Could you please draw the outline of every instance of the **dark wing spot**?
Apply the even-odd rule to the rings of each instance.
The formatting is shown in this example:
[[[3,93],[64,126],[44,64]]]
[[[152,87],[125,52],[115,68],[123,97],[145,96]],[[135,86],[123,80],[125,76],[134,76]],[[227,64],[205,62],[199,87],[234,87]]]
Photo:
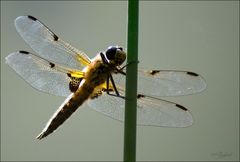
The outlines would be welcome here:
[[[178,104],[176,104],[176,108],[177,107],[185,111],[187,111],[187,108],[184,107]]]
[[[142,94],[138,94],[137,97],[138,99],[143,98],[146,96]]]
[[[57,35],[53,34],[54,41],[58,41],[59,37]]]
[[[199,76],[199,75],[193,72],[187,72],[188,75],[195,76]]]
[[[48,29],[53,35],[53,37],[54,41],[58,41],[59,37],[53,33],[50,29]],[[35,17],[28,15],[27,17],[32,20],[35,21],[37,21],[37,19]],[[43,24],[43,23],[38,20],[39,21],[39,22]]]
[[[72,77],[70,73],[67,73],[67,76],[71,78]]]
[[[32,20],[34,21],[38,20],[34,17],[29,15],[27,17]]]
[[[74,83],[71,81],[69,83],[69,90],[74,93],[74,91],[75,93],[78,88],[78,86]]]
[[[55,67],[55,64],[51,62],[49,63],[51,68]]]
[[[69,83],[69,90],[74,93],[75,92],[76,92],[79,86],[82,79],[83,78],[72,78],[72,79]]]
[[[29,52],[25,51],[19,51],[19,53],[24,54],[29,54]]]
[[[160,70],[152,70],[148,73],[151,75],[154,75],[160,72]]]

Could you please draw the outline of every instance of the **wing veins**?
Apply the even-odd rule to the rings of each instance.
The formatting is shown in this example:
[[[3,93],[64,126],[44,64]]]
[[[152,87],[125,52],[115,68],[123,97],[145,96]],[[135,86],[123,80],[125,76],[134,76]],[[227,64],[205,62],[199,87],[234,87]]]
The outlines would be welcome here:
[[[37,19],[31,16],[19,16],[15,21],[15,25],[18,32],[22,37],[30,46],[35,51],[42,56],[47,59],[53,61],[78,69],[81,65],[84,66],[88,65],[91,61],[89,57],[84,53],[70,45],[70,44],[65,42],[59,38],[56,34],[51,31],[47,26]]]

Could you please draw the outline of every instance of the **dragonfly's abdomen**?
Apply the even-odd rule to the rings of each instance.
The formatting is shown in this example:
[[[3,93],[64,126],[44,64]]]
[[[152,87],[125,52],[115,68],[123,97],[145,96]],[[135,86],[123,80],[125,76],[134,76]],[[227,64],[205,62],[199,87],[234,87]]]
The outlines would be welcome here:
[[[78,89],[75,93],[68,97],[65,101],[59,108],[49,121],[46,126],[43,130],[41,134],[36,138],[41,139],[52,133],[55,130],[72,115],[78,108],[80,106],[87,100],[93,91],[94,89],[94,87],[88,87],[84,85],[82,87]]]
[[[51,118],[45,127],[40,135],[37,136],[38,139],[42,139],[50,134],[55,130],[73,114],[78,108],[80,106],[88,99],[93,92],[96,86],[100,85],[100,84],[104,83],[107,77],[106,70],[107,72],[107,68],[100,66],[95,65],[89,72],[88,75],[89,77],[86,78],[81,85],[77,90],[76,92],[71,94],[59,108]]]

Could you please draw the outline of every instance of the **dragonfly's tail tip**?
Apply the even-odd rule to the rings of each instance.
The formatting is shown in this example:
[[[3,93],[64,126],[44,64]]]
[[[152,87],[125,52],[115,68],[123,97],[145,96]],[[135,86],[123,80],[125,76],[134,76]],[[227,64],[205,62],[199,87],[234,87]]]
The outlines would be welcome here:
[[[45,133],[41,133],[35,138],[39,140],[40,140],[47,136]]]

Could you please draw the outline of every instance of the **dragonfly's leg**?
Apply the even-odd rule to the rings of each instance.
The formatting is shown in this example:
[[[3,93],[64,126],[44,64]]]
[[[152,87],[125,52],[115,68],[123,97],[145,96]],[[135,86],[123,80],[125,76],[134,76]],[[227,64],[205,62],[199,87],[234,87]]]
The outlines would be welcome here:
[[[106,81],[106,84],[107,94],[109,94],[109,90],[110,92],[109,87],[109,74]]]
[[[114,97],[119,97],[123,99],[125,99],[125,96],[123,96],[119,95],[119,96],[115,94],[109,94],[111,93],[107,94]]]
[[[104,64],[108,64],[108,62],[106,58],[102,52],[100,54],[102,60]]]
[[[119,73],[123,75],[125,75],[127,74],[123,71],[124,69],[125,68],[129,65],[133,63],[139,63],[139,61],[133,61],[128,63],[122,67],[118,68],[115,68],[116,73]]]
[[[125,97],[120,95],[118,91],[117,90],[116,88],[115,90],[116,87],[113,81],[112,85],[113,83],[113,87],[115,87],[114,90],[116,93],[116,94],[109,93],[112,91],[113,91],[113,90],[109,88],[109,80],[111,77],[110,76],[108,77],[106,83],[107,81],[106,85],[106,89],[103,89],[103,91],[107,92],[107,94],[111,96],[118,97],[125,99]]]
[[[115,92],[117,96],[121,96],[120,95],[116,87],[115,83],[111,74],[110,73],[109,77],[113,86]]]
[[[123,71],[124,67],[125,69],[129,63],[125,65],[124,66],[119,68],[118,70]]]
[[[107,80],[107,94],[109,94],[109,77],[110,79],[112,84],[115,92],[117,96],[121,96],[120,95],[115,85],[113,78],[111,74],[109,74]],[[103,63],[108,64],[108,62],[103,53],[101,51],[100,55],[102,59]]]
[[[117,68],[113,69],[115,70],[115,73],[119,73],[123,75],[127,75],[126,74],[124,71]]]
[[[136,63],[137,63],[138,65],[139,61],[132,61],[130,62],[129,62],[125,65],[119,69],[121,71],[125,68],[131,64]]]

